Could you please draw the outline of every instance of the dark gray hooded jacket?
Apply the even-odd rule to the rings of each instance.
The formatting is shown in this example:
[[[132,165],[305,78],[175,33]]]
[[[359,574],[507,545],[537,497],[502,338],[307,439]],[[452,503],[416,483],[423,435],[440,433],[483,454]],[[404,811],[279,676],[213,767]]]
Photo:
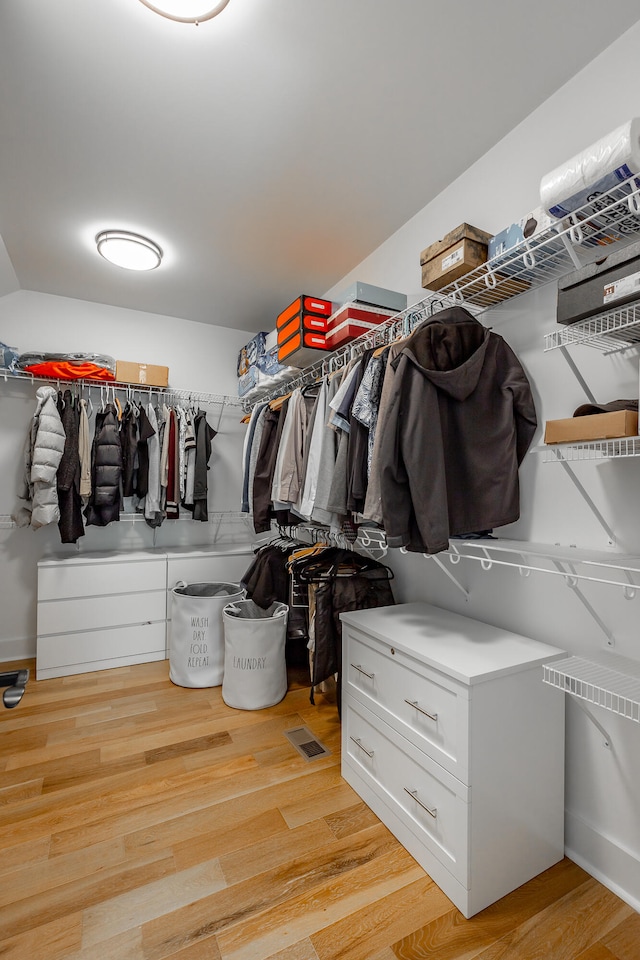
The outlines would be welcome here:
[[[394,392],[382,430],[380,466],[383,524],[390,545],[432,554],[447,549],[450,536],[495,528],[519,519],[518,468],[535,434],[537,419],[530,384],[514,352],[501,336],[484,327],[466,309],[455,307],[442,311],[418,327],[394,361]]]

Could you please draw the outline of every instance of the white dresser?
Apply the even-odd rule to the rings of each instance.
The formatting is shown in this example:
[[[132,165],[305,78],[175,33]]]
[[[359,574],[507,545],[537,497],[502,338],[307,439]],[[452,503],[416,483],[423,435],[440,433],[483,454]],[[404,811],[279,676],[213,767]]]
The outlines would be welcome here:
[[[562,650],[424,603],[410,603],[343,614],[342,775],[467,918],[473,915],[554,864],[564,856],[564,703],[542,680],[542,664],[565,655]]]
[[[38,562],[36,662],[36,679],[65,676],[167,658],[170,637],[172,589],[180,579],[188,583],[208,581],[238,582],[254,557],[249,547],[245,550],[197,547],[160,549],[130,552],[117,551],[55,556]]]
[[[39,561],[38,568],[37,637],[36,646],[36,675],[38,679],[70,675],[130,664],[162,659],[166,656],[166,557],[165,552],[150,550],[126,553],[105,552],[53,558]]]

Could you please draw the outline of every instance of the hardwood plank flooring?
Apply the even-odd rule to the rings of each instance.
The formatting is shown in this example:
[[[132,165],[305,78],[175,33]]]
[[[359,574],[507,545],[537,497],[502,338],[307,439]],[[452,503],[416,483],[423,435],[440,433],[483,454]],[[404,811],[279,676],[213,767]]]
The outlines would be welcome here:
[[[640,916],[568,858],[467,921],[340,776],[340,724],[335,704],[318,695],[312,707],[305,678],[291,670],[288,694],[280,704],[266,710],[236,711],[223,704],[220,688],[184,689],[170,683],[166,660],[61,679],[30,681],[21,704],[0,714],[0,958],[12,960],[382,960],[640,960]],[[286,740],[284,731],[304,723],[332,753],[308,762]]]

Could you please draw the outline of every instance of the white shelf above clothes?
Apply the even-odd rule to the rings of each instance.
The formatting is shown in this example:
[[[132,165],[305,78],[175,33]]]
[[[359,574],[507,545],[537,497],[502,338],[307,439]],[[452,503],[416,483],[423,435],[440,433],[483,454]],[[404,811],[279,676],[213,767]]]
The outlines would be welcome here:
[[[60,388],[70,388],[76,386],[85,391],[111,389],[131,395],[139,392],[151,395],[158,395],[164,398],[178,401],[182,400],[186,402],[239,407],[243,402],[235,396],[179,389],[168,386],[164,387],[147,384],[135,384],[117,381],[105,381],[86,379],[57,379],[53,377],[40,377],[25,371],[13,371],[0,367],[0,377],[7,383],[17,380],[55,384]]]
[[[429,291],[424,298],[384,321],[352,342],[283,381],[253,392],[241,402],[247,412],[257,403],[271,400],[293,389],[307,385],[332,370],[341,368],[353,357],[362,354],[366,349],[383,345],[402,333],[407,334],[421,322],[441,309],[459,305],[477,315],[508,300],[565,276],[568,272],[596,259],[613,244],[627,244],[640,232],[640,188],[632,177],[529,240],[525,239],[500,256],[495,257],[437,291]]]

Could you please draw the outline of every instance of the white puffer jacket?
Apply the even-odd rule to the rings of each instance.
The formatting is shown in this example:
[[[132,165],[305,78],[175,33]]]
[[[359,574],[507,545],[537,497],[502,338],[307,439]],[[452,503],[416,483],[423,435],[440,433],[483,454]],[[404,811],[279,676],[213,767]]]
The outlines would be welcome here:
[[[65,433],[56,403],[56,390],[51,386],[44,386],[37,389],[37,405],[25,444],[24,455],[25,468],[19,497],[27,502],[25,507],[21,508],[13,518],[18,525],[23,526],[29,525],[34,529],[59,521],[60,516],[56,482],[57,471],[61,460],[65,443]]]

